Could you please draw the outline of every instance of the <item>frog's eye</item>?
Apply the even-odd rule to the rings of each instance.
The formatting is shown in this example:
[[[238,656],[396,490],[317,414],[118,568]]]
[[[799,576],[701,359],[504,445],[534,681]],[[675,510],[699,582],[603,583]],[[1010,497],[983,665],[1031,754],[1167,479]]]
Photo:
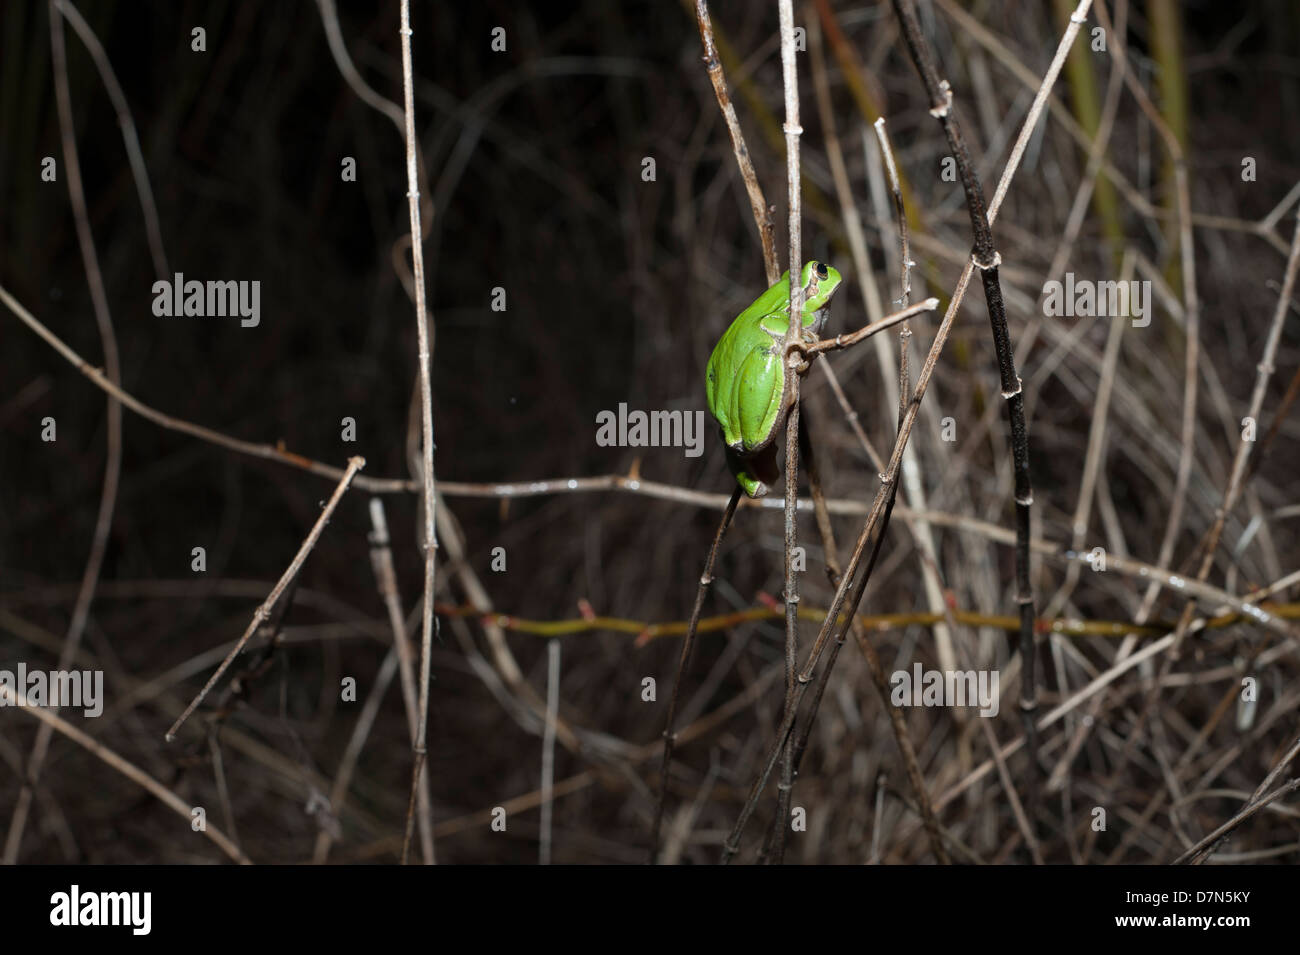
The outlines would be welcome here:
[[[815,270],[819,279],[823,280],[828,277],[828,273],[827,266],[823,263],[817,262],[815,265]]]

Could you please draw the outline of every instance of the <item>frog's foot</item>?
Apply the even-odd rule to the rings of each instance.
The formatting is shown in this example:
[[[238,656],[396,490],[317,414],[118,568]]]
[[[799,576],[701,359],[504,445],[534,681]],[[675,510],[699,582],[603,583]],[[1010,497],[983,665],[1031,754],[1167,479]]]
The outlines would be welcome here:
[[[756,454],[743,454],[729,447],[727,457],[729,467],[738,482],[750,498],[759,498],[765,496],[780,477],[779,463],[776,451],[776,443],[772,442]]]
[[[736,475],[737,481],[744,490],[749,498],[760,498],[766,496],[769,490],[768,486],[745,471],[741,470]]]
[[[804,337],[791,343],[786,349],[787,363],[800,375],[806,374],[811,361],[807,356],[807,347],[818,340],[815,335],[810,337],[806,331]],[[799,356],[797,365],[790,361],[791,356]]]

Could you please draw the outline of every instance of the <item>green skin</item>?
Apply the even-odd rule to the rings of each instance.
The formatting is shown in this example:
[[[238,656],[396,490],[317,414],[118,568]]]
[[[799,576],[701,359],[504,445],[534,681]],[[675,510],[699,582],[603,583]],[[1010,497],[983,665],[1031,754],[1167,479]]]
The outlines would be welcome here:
[[[709,409],[719,423],[728,451],[728,466],[750,498],[763,497],[778,475],[774,442],[793,400],[792,378],[787,373],[784,342],[789,322],[789,271],[733,321],[712,352],[707,368],[706,388]],[[828,316],[828,303],[842,282],[840,272],[818,261],[806,262],[800,275],[804,293],[801,343],[815,342]]]

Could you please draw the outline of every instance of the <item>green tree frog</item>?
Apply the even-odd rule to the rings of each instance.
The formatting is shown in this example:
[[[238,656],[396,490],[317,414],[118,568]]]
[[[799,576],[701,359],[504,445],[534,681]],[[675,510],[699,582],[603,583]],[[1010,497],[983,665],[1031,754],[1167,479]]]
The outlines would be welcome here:
[[[784,341],[789,322],[789,275],[788,271],[733,321],[714,349],[707,366],[706,389],[709,408],[721,427],[729,468],[750,498],[763,497],[779,475],[774,438],[779,433],[793,400],[792,383],[784,356]],[[841,283],[841,273],[823,263],[809,260],[801,271],[804,300],[801,342],[815,342],[828,316],[828,303]]]

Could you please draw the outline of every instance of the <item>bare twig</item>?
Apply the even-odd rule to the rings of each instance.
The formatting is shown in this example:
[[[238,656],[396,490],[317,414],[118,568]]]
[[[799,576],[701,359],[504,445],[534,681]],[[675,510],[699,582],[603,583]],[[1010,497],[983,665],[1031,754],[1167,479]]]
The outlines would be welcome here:
[[[762,192],[731,100],[714,40],[712,25],[706,0],[696,0],[696,17],[704,50],[703,59],[730,137],[737,162],[746,190],[762,247],[768,286],[776,284],[781,273],[774,237],[774,227],[770,211]]]
[[[923,312],[936,310],[939,303],[939,298],[931,297],[923,301],[902,309],[864,327],[855,332],[837,335],[834,339],[826,339],[800,347],[802,353],[810,357],[826,352],[850,347],[880,332],[906,322],[911,318]]]
[[[790,353],[802,334],[804,291],[802,285],[800,139],[801,133],[792,0],[778,0],[783,84],[785,95],[785,123],[789,220],[789,318],[785,340],[786,380],[790,385],[789,413],[786,425],[786,461],[784,527],[786,634],[785,650],[786,670],[785,712],[793,720],[795,710],[795,675],[798,647],[798,581],[795,562],[797,535],[799,391],[800,375],[796,373],[798,358]],[[776,837],[771,862],[781,864],[784,850],[784,840],[794,772],[793,750],[787,746],[784,753],[776,814]]]
[[[395,644],[385,656],[340,761],[330,793],[327,810],[331,820],[337,819],[342,810],[356,766],[388,689],[398,670],[399,652]],[[317,837],[312,860],[314,864],[324,864],[336,835],[330,830],[338,826],[322,825]]]
[[[713,580],[713,570],[720,545],[729,527],[742,494],[742,488],[737,484],[733,490],[708,553],[700,579],[691,619],[688,625],[680,653],[666,720],[658,800],[651,834],[650,849],[650,860],[653,864],[657,858],[672,755],[676,739],[673,727],[678,706],[682,681],[694,646],[695,636],[707,591]]]
[[[145,404],[127,392],[103,371],[93,366],[31,314],[4,286],[0,284],[0,299],[18,319],[56,350],[60,355],[99,388],[130,410],[166,429],[185,433],[217,446],[249,456],[269,460],[337,481],[344,475],[345,470],[287,451],[282,447],[249,442],[227,436],[211,429],[172,417]],[[354,482],[357,488],[377,493],[411,492],[419,489],[419,483],[406,479],[369,479],[357,474]]]
[[[828,160],[856,274],[868,316],[877,321],[884,313],[871,266],[863,227],[840,146],[822,47],[822,22],[843,68],[850,73],[855,59],[827,4],[819,3],[819,18],[809,23],[809,48],[812,55],[814,83]],[[897,304],[905,307],[910,303],[912,262],[902,179],[894,163],[882,117],[873,124],[889,171],[896,220],[901,223],[900,234],[902,289]],[[933,534],[925,520],[903,519],[916,544],[926,599],[932,611],[940,614],[944,608],[943,584],[940,578]],[[828,361],[822,363],[822,368],[849,426],[880,474],[886,465],[868,440]],[[924,508],[926,500],[916,446],[909,442],[905,449],[901,472],[903,498],[914,508]],[[945,669],[955,668],[952,636],[945,622],[933,628],[938,657]],[[893,370],[897,364],[888,338],[876,338],[875,351],[887,389],[894,384]],[[873,163],[876,152],[867,150],[865,132],[862,138],[870,173],[873,196],[877,189]],[[900,336],[900,347],[907,350],[911,335],[910,325],[905,321]],[[890,394],[891,405],[902,399],[899,394]]]
[[[68,184],[69,198],[105,361],[106,380],[116,385],[121,377],[118,349],[108,299],[91,230],[76,141],[68,79],[63,21],[53,0],[48,6],[51,34],[51,56],[61,139]],[[107,403],[107,441],[104,476],[92,540],[80,587],[59,660],[59,668],[65,668],[79,648],[103,564],[117,498],[122,462],[122,411],[119,402],[111,396]],[[52,737],[53,723],[42,723],[30,754],[4,845],[3,862],[13,865],[17,860],[35,787],[40,777]]]
[[[382,663],[373,689],[367,699],[339,765],[329,799],[330,810],[335,819],[341,815],[353,771],[394,672],[399,673],[410,738],[413,745],[417,736],[418,706],[414,658],[401,610],[401,602],[393,562],[386,516],[381,497],[372,497],[369,509],[371,520],[371,561],[378,589],[385,604],[392,636],[392,647]],[[423,857],[428,865],[433,862],[433,833],[428,774],[427,770],[421,776],[418,797],[418,817]],[[335,836],[324,826],[318,835],[313,857],[314,864],[324,864]]]
[[[810,674],[826,645],[842,611],[846,609],[849,617],[856,613],[856,603],[846,604],[847,592],[888,500],[893,498],[890,491],[896,479],[903,452],[911,433],[920,404],[925,395],[975,266],[973,257],[965,266],[920,372],[886,470],[881,476],[880,484],[844,575],[828,610],[826,621],[813,646],[801,675]],[[1026,117],[987,214],[989,225],[995,219],[998,208],[1041,113],[1046,100],[1064,61],[1069,45],[1077,31],[1077,23],[1072,23],[1061,43]],[[749,797],[724,845],[723,862],[729,861],[738,850],[740,837],[756,802],[758,794],[765,788],[781,747],[793,724],[792,714],[787,713],[777,734],[777,742],[751,788]]]
[[[552,849],[553,790],[554,778],[555,725],[558,712],[560,668],[560,641],[553,639],[547,643],[548,668],[547,673],[547,719],[543,738],[541,786],[542,797],[539,845],[539,865],[551,864]]]
[[[159,277],[170,277],[157,209],[140,145],[137,131],[127,100],[105,51],[94,32],[70,0],[54,0],[55,6],[77,33],[94,62],[115,111],[144,217],[146,237],[155,271]]]
[[[43,705],[34,705],[27,700],[25,694],[0,683],[0,698],[4,698],[6,706],[15,706],[71,740],[124,776],[139,785],[179,815],[189,824],[193,821],[192,809],[181,798],[138,767],[63,719]],[[233,860],[242,864],[252,864],[250,859],[219,829],[208,822],[202,830],[203,834]]]
[[[1264,794],[1300,751],[1300,738],[1297,738],[1247,800],[1238,815],[1182,854],[1173,864],[1188,862],[1196,865],[1203,864],[1216,850],[1230,830],[1267,802],[1282,794],[1281,789],[1266,799]]]
[[[1253,799],[1235,815],[1199,841],[1171,863],[1176,865],[1185,863],[1194,859],[1220,841],[1249,818],[1276,800],[1295,791],[1300,785],[1300,777],[1294,778],[1265,796]]]
[[[262,623],[268,618],[281,595],[300,570],[307,557],[315,545],[356,472],[366,465],[364,458],[354,457],[349,460],[348,468],[295,556],[267,597],[254,613],[252,620],[242,636],[207,682],[204,687],[172,725],[165,735],[167,741],[172,741],[180,727],[207,695]]]
[[[916,753],[900,708],[892,704],[884,668],[861,620],[855,616],[849,628],[866,660],[871,678],[890,720],[890,726],[901,754],[909,784],[916,799],[935,858],[941,864],[950,864],[951,860],[943,844],[940,825],[932,805]],[[842,571],[828,513],[822,493],[815,455],[810,441],[805,453],[811,491],[817,511],[817,524],[822,538],[828,574],[832,586],[838,586],[842,578]],[[806,748],[818,707],[846,634],[841,628],[820,675],[795,747],[796,770]],[[872,558],[873,563],[880,549],[878,545]],[[878,826],[872,834],[880,832]]]
[[[813,22],[810,33],[814,80],[828,154],[857,269],[864,288],[869,314],[878,315],[881,310],[866,258],[865,243],[849,190],[848,177],[836,137],[818,21]],[[870,675],[890,718],[890,726],[903,759],[909,784],[916,798],[935,857],[943,865],[950,861],[940,836],[940,830],[902,713],[890,703],[884,669],[857,616],[850,625],[855,639],[867,660]],[[807,439],[803,448],[810,488],[831,585],[839,586],[842,572],[813,444],[804,427],[800,434]],[[805,752],[822,698],[847,633],[842,628],[830,649],[826,664],[822,669],[795,742],[794,755],[796,772]],[[907,306],[910,270],[905,213],[891,154],[889,162],[895,188],[896,210],[901,226],[903,256],[902,305]],[[869,453],[873,452],[828,363],[822,365],[856,435]],[[906,372],[909,325],[903,320],[899,391],[900,404],[909,391]],[[933,552],[928,527],[916,526],[912,530],[925,555]],[[883,119],[876,126],[887,154],[889,145],[883,135]],[[880,827],[873,828],[873,838],[880,836]],[[922,561],[928,572],[927,579],[935,572]],[[784,819],[776,819],[775,823],[784,827]],[[899,404],[900,419],[905,409]],[[876,466],[883,470],[883,461]]]
[[[1016,519],[1016,582],[1021,621],[1019,648],[1022,664],[1020,708],[1028,745],[1027,808],[1031,831],[1037,831],[1036,811],[1040,772],[1034,735],[1034,715],[1038,704],[1034,668],[1034,601],[1030,571],[1030,510],[1034,499],[1029,471],[1029,451],[1022,384],[1016,370],[998,273],[1001,258],[992,242],[991,215],[986,213],[982,186],[954,111],[953,95],[948,82],[940,78],[927,40],[921,30],[912,0],[895,0],[894,4],[906,44],[931,100],[931,113],[941,122],[963,186],[975,238],[973,261],[981,273],[1000,372],[1002,397],[1006,400],[1014,455]],[[1070,20],[1065,39],[1071,42],[1085,18],[1091,0],[1081,0]],[[1013,148],[1011,163],[1016,163],[1023,152],[1022,140]],[[1005,185],[999,184],[995,204],[1005,193]]]
[[[406,829],[406,844],[403,850],[403,864],[408,860],[410,842],[413,832],[419,780],[425,764],[427,731],[430,657],[433,631],[433,605],[435,592],[436,516],[436,499],[433,457],[434,449],[430,361],[431,337],[425,298],[425,285],[413,97],[413,76],[411,52],[410,0],[402,0],[400,33],[402,54],[407,183],[418,343],[418,366],[422,420],[422,459],[424,538],[420,543],[424,553],[424,588],[423,592],[419,724],[414,750],[415,756]]]
[[[1247,416],[1257,422],[1260,417],[1266,392],[1272,373],[1283,326],[1300,267],[1300,211],[1298,211],[1282,287],[1260,360]],[[1197,578],[1202,581],[1206,580],[1213,562],[1226,520],[1236,503],[1242,488],[1247,465],[1254,442],[1243,438],[1235,451],[1231,472],[1221,505],[1216,509],[1214,522],[1211,527]],[[1186,626],[1180,622],[1180,629]]]

